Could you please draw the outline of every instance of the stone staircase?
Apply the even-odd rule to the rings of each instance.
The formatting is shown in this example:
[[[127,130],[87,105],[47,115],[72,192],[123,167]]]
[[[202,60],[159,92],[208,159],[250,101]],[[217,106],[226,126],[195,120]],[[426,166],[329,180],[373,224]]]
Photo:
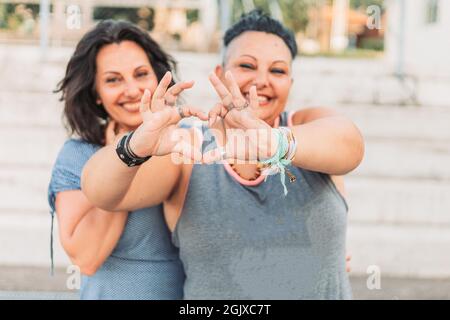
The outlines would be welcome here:
[[[365,136],[366,144],[365,159],[359,168],[346,177],[349,206],[348,251],[353,254],[352,266],[355,274],[365,275],[369,266],[376,265],[385,276],[421,278],[450,278],[450,119],[450,106],[396,106],[406,97],[396,88],[394,79],[383,73],[383,61],[302,58],[294,63],[294,88],[290,106],[311,105],[325,105],[337,108],[356,122]],[[57,95],[51,93],[62,76],[72,49],[62,48],[52,49],[42,61],[37,47],[1,45],[0,50],[0,243],[0,266],[49,267],[50,216],[47,201],[47,187],[53,162],[66,137],[61,121],[62,106]],[[218,60],[215,55],[176,53],[175,57],[180,61],[180,74],[183,79],[196,79],[196,86],[186,96],[187,100],[207,108],[213,105],[216,96],[205,78]],[[59,245],[56,227],[55,232],[55,263],[63,268],[70,263]]]

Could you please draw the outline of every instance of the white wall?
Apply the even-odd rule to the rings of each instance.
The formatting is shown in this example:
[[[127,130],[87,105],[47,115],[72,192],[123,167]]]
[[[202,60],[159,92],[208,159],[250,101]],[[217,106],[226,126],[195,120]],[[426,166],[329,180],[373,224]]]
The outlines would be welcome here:
[[[424,77],[450,77],[450,1],[446,0],[440,0],[438,22],[434,24],[426,24],[426,9],[428,0],[405,0],[405,17],[404,45],[405,73]],[[400,0],[387,0],[388,19],[386,37],[386,55],[390,68],[395,71],[398,58],[399,46],[398,40],[399,30],[399,25],[401,20],[400,7]]]

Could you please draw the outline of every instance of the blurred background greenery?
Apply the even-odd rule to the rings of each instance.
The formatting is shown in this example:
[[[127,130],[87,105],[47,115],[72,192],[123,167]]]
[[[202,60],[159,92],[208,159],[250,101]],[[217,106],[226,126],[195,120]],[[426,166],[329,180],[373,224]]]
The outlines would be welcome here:
[[[50,21],[48,25],[51,45],[72,45],[77,42],[83,33],[97,21],[105,19],[123,19],[137,24],[167,45],[171,49],[193,51],[217,51],[220,46],[220,36],[226,20],[228,24],[234,22],[245,12],[256,7],[281,19],[295,34],[302,53],[312,56],[361,57],[378,57],[377,52],[384,51],[384,30],[369,30],[366,25],[368,17],[367,7],[375,5],[380,7],[383,20],[385,12],[384,0],[344,0],[347,10],[345,15],[347,30],[348,44],[341,50],[333,50],[330,46],[334,25],[333,16],[335,3],[331,0],[252,0],[166,1],[137,1],[121,3],[115,0],[75,0],[71,1],[61,0],[49,0]],[[39,39],[41,25],[40,16],[40,0],[20,1],[0,0],[0,42],[36,43]],[[64,26],[70,14],[67,8],[73,4],[80,7],[81,30],[71,30]],[[227,17],[217,11],[227,6]]]

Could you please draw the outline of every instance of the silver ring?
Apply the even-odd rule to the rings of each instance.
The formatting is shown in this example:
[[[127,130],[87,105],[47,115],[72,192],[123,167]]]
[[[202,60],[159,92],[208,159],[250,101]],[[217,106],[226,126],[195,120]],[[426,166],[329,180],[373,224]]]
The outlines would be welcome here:
[[[243,106],[239,107],[234,107],[239,111],[240,111],[250,106],[249,105],[249,104],[247,100],[246,100]]]
[[[169,102],[167,98],[167,97],[164,96],[164,100],[165,104],[169,106],[174,107],[177,105],[177,99],[176,97],[172,97],[175,98],[173,102]],[[167,91],[166,95],[168,93]]]
[[[233,103],[231,103],[224,107],[228,110],[228,112],[232,110],[233,109],[237,109],[235,110],[241,111],[246,108],[249,107],[249,103],[246,99],[245,104],[239,107],[237,106]]]
[[[235,108],[236,108],[234,104],[233,103],[234,102],[229,103],[228,105],[224,105],[228,112]]]
[[[177,105],[176,108],[181,118],[185,118],[186,117],[183,112],[182,107],[179,105]]]

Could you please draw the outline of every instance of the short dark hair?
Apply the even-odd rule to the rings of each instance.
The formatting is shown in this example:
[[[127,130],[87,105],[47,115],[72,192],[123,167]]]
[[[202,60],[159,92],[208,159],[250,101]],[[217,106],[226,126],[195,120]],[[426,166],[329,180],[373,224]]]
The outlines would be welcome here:
[[[75,133],[88,142],[99,145],[105,145],[104,134],[108,114],[103,105],[96,104],[97,96],[95,87],[96,59],[99,50],[106,45],[121,42],[126,40],[133,41],[143,49],[147,55],[159,82],[167,71],[176,72],[176,62],[171,56],[164,52],[158,44],[150,37],[148,33],[135,25],[126,21],[104,20],[97,24],[91,31],[87,32],[79,42],[67,66],[65,76],[58,84],[55,93],[62,92],[60,101],[65,101],[64,114],[66,128],[71,136]]]
[[[294,59],[297,54],[297,46],[294,34],[277,20],[272,18],[261,10],[259,9],[255,9],[246,14],[243,14],[237,22],[226,31],[224,38],[224,47],[227,48],[231,41],[246,31],[259,31],[274,34],[281,38],[285,43],[289,49],[293,59]]]

